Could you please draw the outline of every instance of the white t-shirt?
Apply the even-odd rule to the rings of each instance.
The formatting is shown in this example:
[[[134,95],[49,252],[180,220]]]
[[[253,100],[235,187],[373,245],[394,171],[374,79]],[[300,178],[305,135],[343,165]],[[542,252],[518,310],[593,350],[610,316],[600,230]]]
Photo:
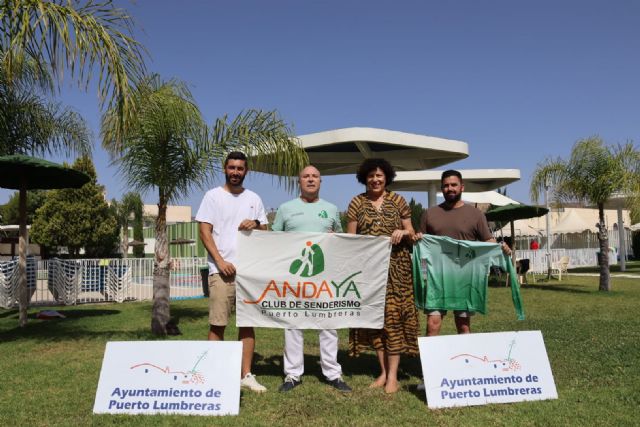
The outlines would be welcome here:
[[[196,221],[208,223],[213,226],[213,239],[220,254],[225,261],[235,264],[237,259],[236,249],[238,228],[241,222],[246,219],[259,220],[261,224],[267,224],[266,212],[259,196],[255,193],[246,189],[240,194],[233,194],[227,191],[222,187],[216,187],[205,194],[196,215]],[[210,274],[218,273],[218,269],[209,253],[208,259]]]

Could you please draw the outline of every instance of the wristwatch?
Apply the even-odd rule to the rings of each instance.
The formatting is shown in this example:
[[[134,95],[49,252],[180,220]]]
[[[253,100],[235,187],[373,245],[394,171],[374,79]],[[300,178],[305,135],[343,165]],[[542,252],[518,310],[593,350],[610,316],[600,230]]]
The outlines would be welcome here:
[[[261,224],[259,220],[257,219],[255,219],[256,228],[259,228]]]

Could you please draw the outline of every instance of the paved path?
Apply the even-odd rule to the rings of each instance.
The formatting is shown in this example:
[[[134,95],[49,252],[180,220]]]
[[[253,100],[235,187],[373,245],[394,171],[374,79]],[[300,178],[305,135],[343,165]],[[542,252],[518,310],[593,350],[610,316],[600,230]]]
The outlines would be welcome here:
[[[640,274],[626,273],[611,273],[611,277],[631,278],[635,278],[640,279]],[[570,272],[569,275],[580,276],[594,277],[598,277],[601,275],[598,273],[576,273]]]

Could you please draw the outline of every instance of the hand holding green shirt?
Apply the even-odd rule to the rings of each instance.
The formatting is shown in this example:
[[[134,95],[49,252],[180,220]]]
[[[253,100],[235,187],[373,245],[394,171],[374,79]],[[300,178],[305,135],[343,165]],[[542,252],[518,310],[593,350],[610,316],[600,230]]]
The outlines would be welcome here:
[[[487,285],[489,269],[492,265],[499,266],[509,273],[513,302],[518,320],[524,320],[525,317],[516,273],[510,258],[503,254],[500,244],[453,239],[448,237],[425,234],[413,249],[413,270],[415,303],[418,308],[432,310],[458,310],[479,312],[483,314],[487,314]],[[426,270],[426,278],[423,271]]]

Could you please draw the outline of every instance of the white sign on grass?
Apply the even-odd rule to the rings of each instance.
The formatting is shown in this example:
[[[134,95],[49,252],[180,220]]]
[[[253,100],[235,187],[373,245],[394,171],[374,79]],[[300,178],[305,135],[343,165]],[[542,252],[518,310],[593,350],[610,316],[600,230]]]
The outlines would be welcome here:
[[[241,342],[181,341],[152,341],[148,342],[107,342],[94,407],[93,413],[130,414],[148,414],[237,415],[239,411],[240,385]]]
[[[390,238],[383,236],[365,236],[336,233],[313,233],[252,231],[238,234],[238,257],[236,279],[237,326],[247,326],[306,329],[366,328],[379,329],[383,327],[386,286],[391,249]]]
[[[514,402],[532,400],[558,399],[557,393],[542,336],[541,331],[523,331],[517,332],[483,333],[419,338],[420,355],[425,383],[426,397],[429,408],[437,408]]]

